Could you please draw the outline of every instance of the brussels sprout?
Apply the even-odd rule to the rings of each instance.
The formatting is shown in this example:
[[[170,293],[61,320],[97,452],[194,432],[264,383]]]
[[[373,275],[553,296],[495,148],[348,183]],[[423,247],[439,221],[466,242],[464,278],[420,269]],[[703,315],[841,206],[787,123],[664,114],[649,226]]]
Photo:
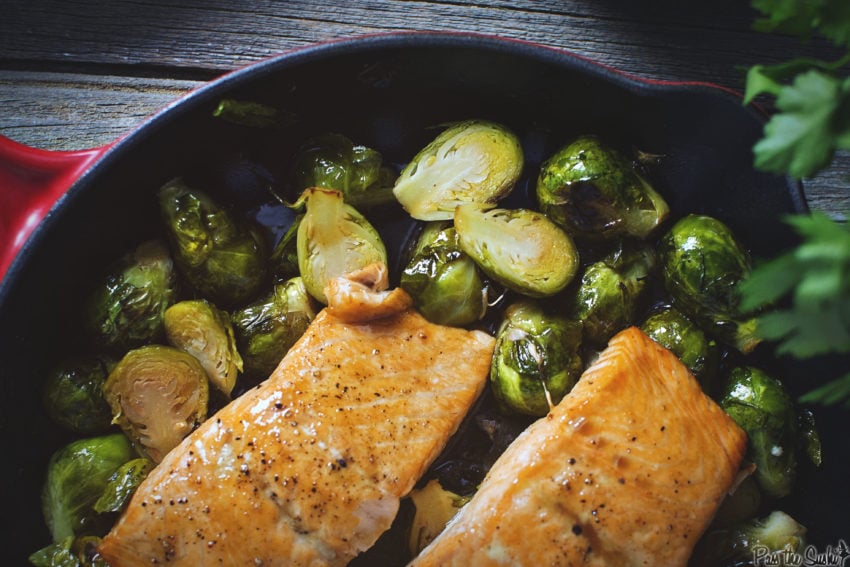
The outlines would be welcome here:
[[[500,406],[510,412],[542,417],[568,393],[578,380],[583,369],[583,363],[579,352],[582,336],[580,323],[561,317],[547,314],[538,303],[526,300],[507,306],[503,320],[497,333],[495,349],[491,364],[490,380],[493,392]]]
[[[354,207],[362,208],[394,202],[393,187],[396,177],[394,170],[382,165],[382,157],[379,152],[361,145],[356,145],[348,138],[339,134],[331,133],[311,138],[300,149],[294,163],[294,186],[299,193],[307,188],[318,187],[338,190],[343,194],[345,202]]]
[[[732,368],[720,400],[720,405],[748,435],[748,456],[756,466],[754,477],[764,492],[772,497],[781,497],[790,493],[796,476],[797,426],[797,415],[791,398],[779,380],[763,371],[753,367],[746,366]]]
[[[664,306],[647,317],[641,326],[642,330],[651,338],[675,354],[700,382],[704,389],[708,390],[711,380],[717,372],[720,361],[720,349],[716,342],[705,334],[697,325],[677,309],[671,306]]]
[[[608,240],[629,236],[645,239],[670,214],[668,205],[646,180],[640,176],[625,158],[593,136],[582,136],[559,150],[542,164],[536,187],[537,199],[541,210],[569,233],[582,240]]]
[[[28,559],[31,564],[36,567],[109,567],[97,552],[97,547],[102,539],[96,536],[85,536],[77,538],[70,536],[61,541],[53,543],[30,555]]]
[[[782,558],[786,554],[802,555],[805,545],[806,528],[784,512],[776,510],[765,517],[744,522],[729,528],[716,530],[707,533],[696,547],[690,563],[693,567],[715,567],[719,565],[776,565],[785,564]]]
[[[201,296],[223,306],[239,305],[252,299],[266,281],[267,261],[266,245],[262,237],[256,230],[240,224],[208,195],[200,190],[190,188],[182,179],[178,178],[165,184],[159,191],[160,210],[178,270],[191,287]]]
[[[761,507],[762,497],[758,484],[750,474],[738,484],[724,499],[717,511],[711,525],[718,527],[725,527],[737,524],[752,519]]]
[[[120,466],[136,456],[129,441],[121,432],[109,435],[77,440],[56,451],[49,460],[46,479],[42,492],[42,509],[45,520],[54,542],[59,542],[69,537],[89,534],[100,535],[108,528],[94,510],[93,505],[101,495],[111,476]]]
[[[307,291],[321,303],[328,304],[324,289],[330,279],[342,276],[376,262],[387,264],[387,252],[378,232],[356,209],[344,203],[342,192],[317,188],[311,188],[304,191],[298,202],[306,204],[306,211],[297,231],[297,251],[299,270]]]
[[[745,353],[752,351],[760,341],[756,334],[756,319],[741,316],[738,309],[739,299],[736,287],[751,271],[750,256],[727,226],[717,219],[702,215],[688,215],[677,222],[662,238],[658,247],[665,287],[673,299],[674,305],[717,339]]]
[[[233,328],[228,314],[218,309],[206,300],[186,300],[173,305],[165,312],[164,325],[167,339],[171,345],[192,355],[201,363],[211,384],[226,395],[230,397],[239,373],[243,368],[243,361],[237,349]]]
[[[521,173],[524,161],[523,151],[517,136],[504,126],[492,122],[475,120],[456,123],[447,128],[417,154],[402,171],[393,190],[396,198],[413,218],[421,220],[452,220],[454,208],[462,203],[475,203],[484,208],[492,207],[512,190]]]
[[[475,205],[461,205],[456,208],[454,217],[460,248],[473,259],[483,272],[506,287],[530,297],[551,296],[565,288],[578,271],[578,253],[571,238],[541,213],[526,209],[495,209],[487,211]]]
[[[285,354],[304,332],[316,314],[316,306],[311,296],[307,292],[301,277],[295,277],[284,283],[276,285],[269,296],[235,312],[231,316],[240,352],[244,355],[245,376],[255,379],[266,379],[277,366]]]
[[[820,436],[815,422],[814,413],[808,409],[802,409],[798,415],[798,429],[803,451],[812,463],[816,466],[822,465],[822,446]]]
[[[571,296],[569,305],[571,316],[582,323],[586,340],[594,346],[603,346],[616,333],[634,322],[639,301],[647,288],[647,283],[655,266],[655,255],[650,246],[622,244],[601,260],[593,263],[586,267],[575,293]]]
[[[87,298],[84,309],[85,326],[92,336],[94,344],[98,347],[116,352],[122,352],[156,339],[161,335],[163,314],[167,307],[175,301],[177,293],[177,274],[166,246],[161,241],[154,240],[143,243],[112,266],[107,276]]]
[[[419,311],[429,320],[437,324],[461,326],[475,322],[483,317],[487,308],[487,286],[473,260],[461,250],[455,229],[443,222],[436,222],[424,229],[419,239],[413,255],[402,273],[400,285],[413,299]]]
[[[295,218],[280,240],[275,247],[270,258],[270,269],[276,282],[282,282],[300,275],[298,263],[297,248],[297,234],[300,223],[303,218],[303,214],[299,214]]]
[[[198,360],[184,351],[169,346],[147,345],[127,353],[111,372],[104,387],[104,394],[112,410],[115,421],[133,442],[139,453],[157,463],[189,433],[207,417],[209,391],[206,373]]]
[[[411,556],[415,557],[435,538],[442,532],[446,525],[471,498],[467,496],[461,496],[443,488],[437,480],[432,479],[424,487],[415,489],[410,494],[415,510],[409,533],[408,539]]]
[[[139,485],[148,475],[154,467],[154,463],[146,458],[136,458],[128,461],[120,466],[109,478],[100,497],[93,505],[93,509],[98,513],[115,512],[121,512],[124,508]]]
[[[43,388],[43,401],[45,409],[49,416],[60,425],[78,434],[89,435],[106,432],[111,426],[112,414],[109,406],[103,396],[103,386],[109,373],[114,365],[114,361],[103,355],[76,355],[63,360],[54,367],[48,376]]]

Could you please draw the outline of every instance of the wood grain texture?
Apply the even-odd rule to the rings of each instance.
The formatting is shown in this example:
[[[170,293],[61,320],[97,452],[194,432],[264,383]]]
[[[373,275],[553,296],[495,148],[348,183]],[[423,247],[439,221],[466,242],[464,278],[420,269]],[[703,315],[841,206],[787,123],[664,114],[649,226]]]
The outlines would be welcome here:
[[[0,32],[0,133],[25,143],[50,149],[73,149],[102,145],[120,136],[145,118],[203,81],[286,50],[333,39],[400,30],[434,30],[490,34],[562,48],[644,78],[711,82],[739,91],[743,89],[745,68],[756,63],[775,63],[800,54],[830,57],[833,53],[825,44],[754,32],[750,27],[756,14],[740,0],[721,0],[708,4],[670,0],[464,0],[442,1],[410,0],[317,1],[313,0],[254,0],[236,3],[224,0],[42,0],[38,2],[6,0]],[[837,215],[850,207],[850,157],[842,154],[831,169],[804,184],[812,206]]]

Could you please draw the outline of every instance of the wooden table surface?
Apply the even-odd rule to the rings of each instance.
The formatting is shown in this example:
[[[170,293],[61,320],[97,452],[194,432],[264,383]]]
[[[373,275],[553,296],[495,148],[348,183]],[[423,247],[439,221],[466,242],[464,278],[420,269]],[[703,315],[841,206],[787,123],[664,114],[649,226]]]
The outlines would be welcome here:
[[[569,50],[641,77],[669,80],[707,81],[742,91],[746,67],[758,63],[776,63],[801,54],[830,56],[830,46],[814,41],[803,45],[798,39],[752,31],[754,13],[743,0],[722,0],[700,3],[683,0],[337,0],[331,1],[309,0],[194,0],[171,2],[164,0],[4,0],[0,24],[0,134],[35,147],[66,150],[100,146],[115,139],[191,89],[226,72],[286,50],[338,38],[398,30],[445,30],[482,33],[526,40]],[[803,183],[811,206],[839,217],[850,208],[850,156],[840,154],[832,168]]]

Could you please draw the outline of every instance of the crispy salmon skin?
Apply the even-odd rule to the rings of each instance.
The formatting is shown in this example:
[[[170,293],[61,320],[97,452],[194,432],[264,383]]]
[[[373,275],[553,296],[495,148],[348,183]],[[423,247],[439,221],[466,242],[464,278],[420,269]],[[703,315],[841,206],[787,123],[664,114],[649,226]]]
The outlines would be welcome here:
[[[495,339],[485,333],[432,325],[409,306],[411,302],[401,289],[375,294],[356,281],[343,284],[337,298],[361,307],[337,304],[322,311],[268,380],[230,403],[171,451],[139,488],[122,517],[98,549],[112,567],[151,565],[302,566],[344,565],[369,546],[392,524],[401,498],[408,493],[446,443],[485,386]]]
[[[673,567],[686,565],[693,548],[735,480],[746,445],[746,434],[707,396],[677,358],[634,327],[620,332],[567,396],[547,416],[535,422],[513,442],[494,465],[477,493],[442,533],[411,563],[411,567],[446,566],[656,566]]]

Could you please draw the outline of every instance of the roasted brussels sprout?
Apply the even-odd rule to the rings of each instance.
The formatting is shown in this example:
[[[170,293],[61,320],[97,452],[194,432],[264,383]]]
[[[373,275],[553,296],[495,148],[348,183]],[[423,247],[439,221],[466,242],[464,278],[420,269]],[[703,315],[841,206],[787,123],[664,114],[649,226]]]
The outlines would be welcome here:
[[[797,415],[791,398],[780,381],[762,370],[747,365],[731,369],[720,400],[720,405],[748,435],[748,457],[756,466],[754,477],[765,494],[775,497],[781,497],[790,493],[796,477],[798,440],[797,429]]]
[[[639,244],[622,244],[602,259],[587,266],[583,273],[578,287],[568,301],[571,317],[582,322],[585,338],[591,346],[604,346],[610,338],[620,330],[634,323],[639,302],[646,289],[656,262],[655,254],[651,247]]]
[[[750,474],[729,492],[718,509],[712,522],[712,526],[719,527],[728,527],[751,519],[757,514],[762,502],[762,495],[757,483]]]
[[[461,249],[472,258],[485,274],[508,288],[530,297],[541,297],[554,295],[566,287],[576,274],[579,263],[578,252],[571,238],[541,213],[527,209],[499,209],[485,210],[476,205],[460,205],[455,210],[454,222]]]
[[[801,557],[804,549],[806,528],[784,512],[776,510],[763,518],[753,519],[725,529],[714,530],[706,534],[696,547],[690,563],[693,567],[706,567],[750,565],[777,565],[786,564],[782,560],[783,554],[793,554]]]
[[[108,525],[103,525],[93,506],[103,492],[112,474],[123,464],[136,456],[128,439],[121,433],[76,440],[56,451],[49,460],[46,479],[42,492],[42,511],[54,542],[59,542],[69,537],[84,535],[101,535]]]
[[[147,345],[128,352],[111,372],[104,387],[104,394],[112,410],[115,421],[133,442],[138,452],[157,463],[188,434],[207,417],[209,390],[206,373],[198,360],[189,354],[176,348],[160,345]]]
[[[70,536],[58,542],[53,543],[30,555],[29,562],[35,567],[109,567],[97,552],[97,547],[102,539],[98,536],[85,536],[77,538]]]
[[[177,178],[165,184],[158,193],[161,214],[178,270],[198,295],[225,307],[236,306],[252,299],[266,282],[267,264],[267,247],[262,235],[254,229],[238,223],[232,215],[218,204],[205,192],[189,187],[182,178]]]
[[[581,240],[610,240],[630,236],[644,239],[665,220],[670,211],[666,202],[623,156],[593,136],[582,136],[557,151],[542,164],[536,187],[536,195],[541,210],[570,234]]]
[[[393,187],[397,175],[392,169],[384,166],[381,154],[377,151],[361,145],[356,145],[348,138],[340,134],[330,133],[309,139],[299,150],[294,162],[294,186],[299,193],[307,188],[318,187],[338,190],[343,194],[345,202],[356,208],[364,208],[394,202]]]
[[[143,242],[131,253],[121,258],[110,270],[106,277],[86,300],[84,311],[85,327],[92,334],[94,346],[120,353],[158,338],[162,331],[162,320],[165,309],[177,299],[177,276],[172,259],[165,244],[157,240]]]
[[[700,382],[704,389],[708,391],[712,384],[712,379],[718,371],[720,360],[720,349],[716,342],[705,334],[697,325],[677,309],[671,306],[664,306],[650,314],[641,325],[641,329],[651,338],[675,354]]]
[[[483,317],[487,309],[488,297],[486,281],[482,277],[474,261],[461,250],[455,229],[447,223],[434,221],[423,229],[411,258],[401,275],[400,285],[413,299],[420,313],[434,323],[455,326],[461,326],[473,323]]]
[[[186,300],[174,304],[165,312],[164,325],[167,339],[171,345],[192,355],[201,363],[211,384],[228,397],[235,386],[238,375],[243,369],[243,361],[237,349],[233,328],[228,314],[220,310],[206,300]]]
[[[298,227],[297,238],[297,251],[299,271],[308,292],[323,304],[327,303],[324,289],[330,279],[342,276],[376,262],[387,264],[387,252],[379,234],[366,218],[351,206],[344,203],[343,196],[339,191],[316,188],[309,188],[303,192],[297,203],[306,205],[306,212]]]
[[[413,490],[410,495],[415,510],[408,538],[410,554],[414,557],[420,553],[431,541],[442,532],[446,525],[471,498],[467,496],[461,496],[443,488],[436,479],[432,479],[424,487]]]
[[[526,300],[508,306],[497,334],[495,349],[491,364],[490,380],[493,392],[500,406],[509,412],[541,417],[547,414],[577,382],[583,369],[583,364],[579,350],[582,339],[582,332],[580,323],[558,316],[547,314],[537,302]]]
[[[275,247],[270,258],[270,269],[276,283],[285,281],[289,279],[300,275],[298,263],[297,238],[298,226],[303,218],[303,214],[299,214],[295,218],[292,223],[283,235]]]
[[[93,509],[98,513],[119,512],[123,510],[138,486],[144,480],[154,467],[154,463],[146,458],[137,458],[128,461],[120,466],[109,478],[100,497],[93,505]]]
[[[503,125],[487,121],[473,120],[453,124],[441,133],[415,156],[402,171],[393,190],[398,201],[413,218],[427,221],[452,219],[454,208],[463,203],[475,203],[484,208],[492,207],[512,190],[521,173],[524,161],[523,151],[517,136]]]
[[[239,349],[243,356],[245,376],[253,380],[266,379],[276,367],[289,349],[304,332],[316,314],[315,302],[306,290],[302,278],[296,277],[286,282],[276,285],[271,293],[265,298],[232,313],[231,316]]]
[[[751,271],[750,256],[726,225],[713,217],[692,214],[681,219],[661,238],[658,248],[665,287],[673,299],[674,305],[717,339],[745,353],[751,352],[760,341],[756,334],[756,318],[742,316],[738,309],[739,299],[736,287]]]
[[[109,373],[114,365],[114,361],[108,356],[93,355],[77,355],[64,359],[55,366],[48,376],[43,389],[43,400],[46,411],[53,420],[64,427],[80,435],[92,435],[105,432],[111,427],[112,413],[103,395],[103,386]]]

